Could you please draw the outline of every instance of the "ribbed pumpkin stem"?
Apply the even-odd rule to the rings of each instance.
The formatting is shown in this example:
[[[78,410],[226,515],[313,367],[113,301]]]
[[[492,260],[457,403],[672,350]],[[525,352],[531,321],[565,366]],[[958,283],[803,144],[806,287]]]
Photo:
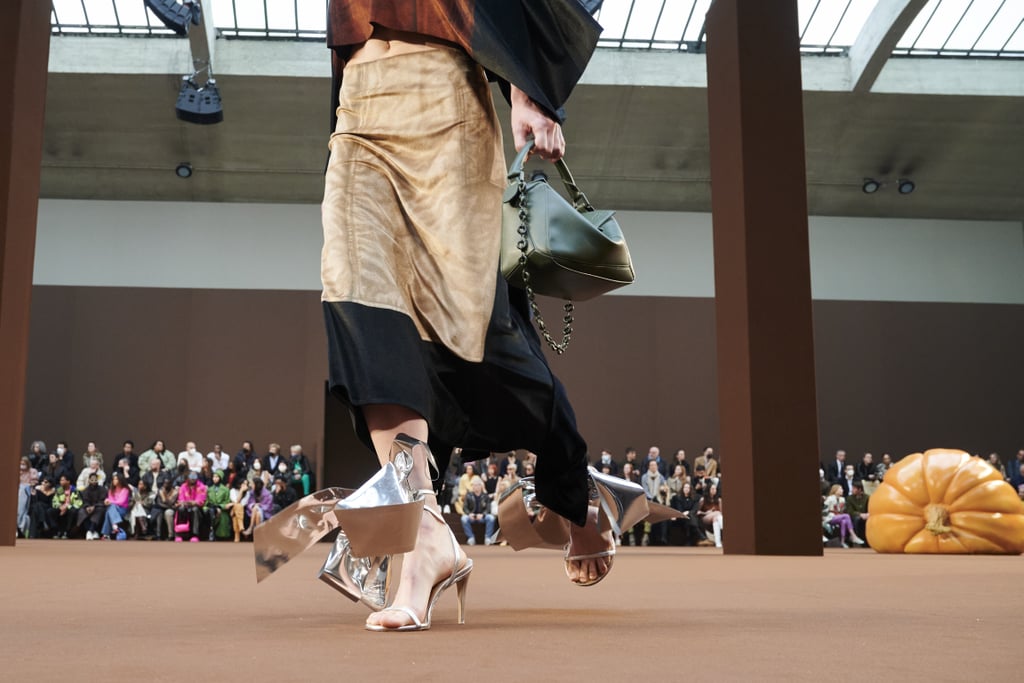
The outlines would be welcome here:
[[[952,531],[952,527],[949,526],[950,520],[949,510],[946,506],[939,504],[930,504],[924,509],[926,522],[925,528],[935,535],[947,534]]]

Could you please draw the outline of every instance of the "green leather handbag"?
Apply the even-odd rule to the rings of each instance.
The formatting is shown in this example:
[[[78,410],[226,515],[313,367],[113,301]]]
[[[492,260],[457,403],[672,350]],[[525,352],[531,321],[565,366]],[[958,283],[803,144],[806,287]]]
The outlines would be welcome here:
[[[526,180],[523,164],[534,144],[532,140],[517,154],[508,171],[508,184],[503,196],[501,271],[511,286],[525,289],[538,327],[550,347],[557,353],[563,353],[571,336],[573,302],[590,299],[633,282],[635,274],[627,245],[613,211],[596,210],[576,184],[564,159],[554,163],[572,203],[552,188],[543,176]],[[534,299],[536,294],[566,299],[562,342],[555,342],[549,333]]]

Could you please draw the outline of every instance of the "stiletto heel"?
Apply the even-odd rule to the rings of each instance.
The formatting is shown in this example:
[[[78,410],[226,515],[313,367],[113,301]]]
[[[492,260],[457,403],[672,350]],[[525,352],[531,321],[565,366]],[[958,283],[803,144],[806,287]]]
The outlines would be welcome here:
[[[389,605],[382,611],[398,611],[410,618],[411,623],[396,627],[391,627],[380,624],[366,624],[366,629],[379,632],[388,631],[415,631],[428,630],[431,626],[433,609],[442,594],[453,585],[457,587],[458,616],[460,624],[464,624],[465,619],[464,606],[468,584],[468,579],[473,567],[473,561],[467,557],[464,563],[459,567],[460,547],[458,541],[440,513],[429,507],[424,507],[423,511],[429,514],[442,524],[447,531],[452,544],[454,565],[450,575],[434,584],[429,594],[424,618],[422,621],[410,606]],[[432,495],[434,491],[420,491],[419,493]]]

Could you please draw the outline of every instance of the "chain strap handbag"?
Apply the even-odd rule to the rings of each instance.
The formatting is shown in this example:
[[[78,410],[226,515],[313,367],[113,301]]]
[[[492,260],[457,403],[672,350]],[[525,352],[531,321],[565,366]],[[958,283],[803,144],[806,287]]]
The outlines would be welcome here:
[[[525,290],[538,329],[550,348],[559,355],[565,352],[571,340],[574,302],[589,299],[634,282],[635,276],[628,248],[613,211],[596,210],[576,184],[564,159],[554,163],[572,203],[553,190],[543,175],[526,181],[523,165],[534,143],[530,140],[512,162],[507,175],[508,184],[503,196],[501,270],[510,285]],[[565,299],[562,340],[557,342],[549,332],[535,300],[537,294]]]

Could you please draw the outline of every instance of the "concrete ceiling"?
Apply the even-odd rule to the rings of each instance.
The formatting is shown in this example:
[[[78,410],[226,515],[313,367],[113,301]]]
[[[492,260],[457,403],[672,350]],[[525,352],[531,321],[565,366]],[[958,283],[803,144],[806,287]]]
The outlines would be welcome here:
[[[180,75],[167,74],[50,73],[49,79],[42,184],[44,198],[319,203],[329,121],[328,80],[318,77],[220,75],[217,79],[224,99],[225,121],[219,125],[201,126],[180,122],[173,115]],[[1019,97],[806,91],[804,98],[809,209],[813,215],[1024,219],[1024,101]],[[567,159],[582,188],[596,205],[622,209],[710,211],[706,89],[699,87],[665,87],[583,83],[568,104]],[[901,197],[891,185],[871,196],[861,192],[861,182],[867,176],[893,181],[900,176],[914,179],[917,191]],[[186,160],[196,169],[192,179],[177,179],[173,168]],[[501,115],[507,124],[507,110],[502,102]]]

